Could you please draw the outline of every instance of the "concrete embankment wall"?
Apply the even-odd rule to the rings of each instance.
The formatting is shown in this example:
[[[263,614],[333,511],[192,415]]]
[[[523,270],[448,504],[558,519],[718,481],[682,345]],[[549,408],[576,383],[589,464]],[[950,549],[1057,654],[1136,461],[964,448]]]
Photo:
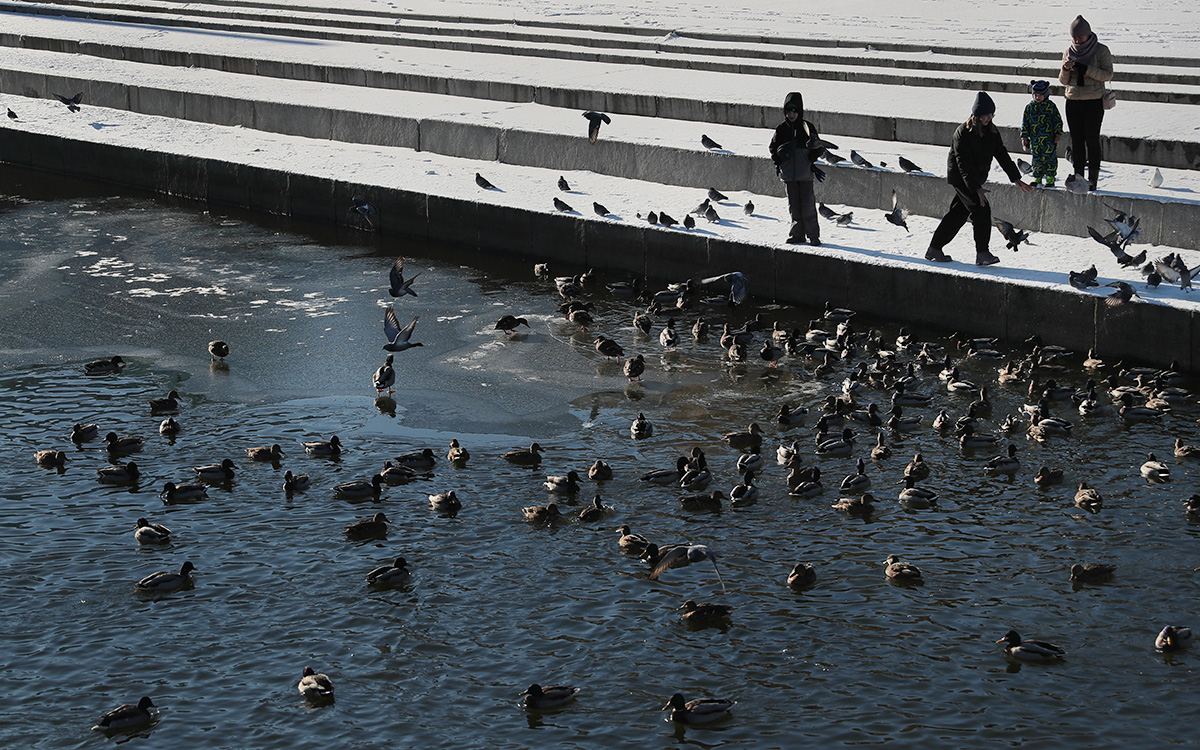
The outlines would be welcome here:
[[[130,85],[114,80],[95,80],[88,83],[88,102],[95,106],[324,140],[403,148],[465,158],[566,171],[580,170],[639,180],[729,191],[745,190],[758,195],[782,195],[782,187],[773,173],[764,145],[761,157],[602,139],[593,146],[576,134],[508,129],[458,119],[382,114],[279,101],[273,102],[166,88]],[[1088,226],[1105,228],[1104,218],[1111,215],[1105,201],[1141,218],[1140,242],[1200,250],[1200,212],[1195,204],[1115,196],[1102,200],[1054,189],[1021,196],[1015,187],[999,182],[990,186],[997,215],[1028,231],[1086,237]],[[890,210],[893,190],[899,195],[903,206],[916,215],[939,217],[946,211],[954,192],[942,179],[933,176],[847,166],[823,166],[829,177],[817,190],[822,202]],[[46,99],[55,91],[75,91],[75,79],[30,70],[0,69],[0,89]]]
[[[344,222],[353,195],[369,191],[387,210],[380,213],[380,232],[558,261],[570,266],[625,270],[654,279],[676,279],[736,269],[752,274],[754,295],[784,303],[819,305],[827,300],[887,319],[1020,340],[1037,333],[1049,341],[1083,349],[1090,346],[1107,359],[1135,359],[1163,367],[1176,358],[1184,370],[1196,371],[1200,349],[1200,316],[1187,310],[1144,302],[1109,309],[1101,296],[1017,285],[998,280],[858,262],[853,258],[810,253],[803,249],[754,245],[642,225],[621,224],[577,215],[540,213],[469,200],[345,182],[326,176],[310,176],[222,161],[10,130],[0,142],[1,162],[198,200],[331,224]]]

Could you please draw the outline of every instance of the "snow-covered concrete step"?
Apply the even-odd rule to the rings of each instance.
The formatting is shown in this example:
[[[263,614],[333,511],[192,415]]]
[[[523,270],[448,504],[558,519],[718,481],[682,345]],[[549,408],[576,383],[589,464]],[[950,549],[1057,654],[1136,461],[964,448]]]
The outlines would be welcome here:
[[[873,47],[858,55],[795,51],[767,42],[736,46],[685,40],[677,34],[652,43],[624,34],[587,34],[585,29],[544,31],[500,30],[487,26],[367,21],[324,14],[310,16],[228,9],[204,4],[173,5],[164,3],[91,0],[0,5],[7,12],[56,15],[124,23],[138,23],[211,30],[301,37],[341,42],[433,47],[461,52],[505,54],[741,74],[935,88],[982,90],[1026,94],[1030,76],[1052,79],[1055,93],[1062,92],[1055,79],[1057,60],[1045,56],[1028,58],[1018,65],[958,59],[943,60],[911,55],[893,58]],[[1200,80],[1193,69],[1181,66],[1138,65],[1124,68],[1114,88],[1125,101],[1200,104]]]
[[[914,96],[912,88],[879,84],[814,80],[781,82],[775,77],[660,68],[649,77],[644,66],[562,60],[549,67],[541,60],[511,55],[459,52],[417,48],[398,50],[393,46],[326,42],[296,43],[294,39],[272,36],[197,35],[184,30],[11,15],[0,37],[1,45],[21,49],[38,48],[96,57],[251,73],[283,79],[339,82],[371,88],[449,93],[494,101],[537,102],[557,106],[703,122],[768,128],[776,123],[782,93],[789,88],[803,88],[811,115],[825,133],[945,146],[970,105],[970,91],[934,97]],[[1192,106],[1129,102],[1106,114],[1104,141],[1106,157],[1113,161],[1188,169],[1200,164],[1200,132],[1195,130]],[[1016,121],[1029,97],[996,92],[1000,124]],[[1016,128],[1001,127],[1011,146],[1017,144]]]
[[[779,194],[781,189],[766,154],[770,129],[707,124],[656,117],[615,116],[594,146],[586,140],[587,121],[579,111],[530,103],[513,104],[434,94],[384,90],[364,100],[361,87],[174,67],[167,68],[86,56],[0,48],[0,89],[40,97],[85,88],[85,113],[59,115],[78,122],[79,129],[107,127],[90,115],[96,106],[328,140],[401,147],[452,156],[510,163],[561,171],[578,170],[699,188]],[[824,202],[873,209],[890,208],[893,190],[913,214],[940,216],[951,198],[944,181],[945,147],[826,135],[837,142],[843,158],[856,151],[878,167],[866,170],[846,162],[825,168],[829,176],[818,190]],[[1114,163],[1107,166],[1100,182],[1106,200],[1121,199],[1126,209],[1143,217],[1143,241],[1200,246],[1200,175],[1193,170],[1166,170],[1162,190],[1147,187],[1148,168]],[[1085,236],[1089,225],[1102,226],[1103,205],[1098,196],[1072,196],[1050,191],[1013,201],[1006,218],[1027,229]],[[923,168],[924,174],[908,174],[896,168],[900,154]],[[715,140],[723,147],[712,151],[701,146],[702,134]],[[1008,190],[1006,177],[996,168],[997,192]],[[9,102],[27,119],[25,107]]]
[[[27,113],[0,138],[0,160],[206,201],[368,229],[359,215],[349,210],[356,194],[378,207],[374,228],[392,237],[425,237],[533,258],[550,258],[565,269],[618,268],[657,282],[740,270],[749,275],[751,294],[766,301],[851,300],[863,311],[914,322],[952,322],[962,329],[1020,339],[1037,332],[1046,338],[1097,346],[1109,357],[1137,356],[1153,362],[1166,351],[1181,358],[1186,369],[1196,369],[1200,301],[1172,286],[1144,289],[1136,269],[1119,267],[1106,252],[1089,239],[1040,234],[1014,253],[992,244],[1003,263],[985,268],[974,267],[969,231],[946,248],[956,262],[935,265],[922,257],[937,220],[913,216],[909,232],[885,222],[881,211],[857,214],[847,227],[823,221],[823,247],[785,245],[786,209],[783,198],[737,192],[716,203],[719,221],[700,220],[694,229],[648,224],[637,215],[666,212],[678,221],[705,196],[706,191],[652,182],[455,158],[404,149],[357,145],[195,123],[116,110],[93,110],[91,119],[104,127],[92,128],[64,116],[58,102],[29,100]],[[1103,304],[1109,289],[1077,290],[1067,285],[1067,273],[1096,263],[1101,280],[1136,284],[1142,299],[1115,310]],[[487,190],[476,183],[479,172],[495,186]],[[1199,259],[1194,251],[1181,250],[1189,265]],[[565,193],[556,185],[561,175],[570,183]],[[592,203],[604,204],[607,215],[597,215]],[[556,210],[554,198],[569,204]]]

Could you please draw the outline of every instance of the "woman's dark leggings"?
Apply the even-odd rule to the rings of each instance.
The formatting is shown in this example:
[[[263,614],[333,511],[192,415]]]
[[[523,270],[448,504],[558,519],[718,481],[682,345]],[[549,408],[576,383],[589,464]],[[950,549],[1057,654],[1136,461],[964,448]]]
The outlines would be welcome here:
[[[1104,113],[1103,105],[1101,99],[1089,100],[1069,100],[1065,101],[1065,111],[1068,128],[1071,139],[1073,168],[1075,173],[1086,177],[1092,185],[1096,185],[1102,158],[1100,140],[1101,125]]]

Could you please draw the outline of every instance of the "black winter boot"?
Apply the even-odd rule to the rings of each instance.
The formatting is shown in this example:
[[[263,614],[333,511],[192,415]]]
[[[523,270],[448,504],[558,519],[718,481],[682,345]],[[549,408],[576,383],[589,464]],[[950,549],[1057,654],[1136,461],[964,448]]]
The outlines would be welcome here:
[[[949,262],[953,259],[944,253],[940,248],[935,248],[931,246],[927,251],[925,255],[926,260],[937,262]]]

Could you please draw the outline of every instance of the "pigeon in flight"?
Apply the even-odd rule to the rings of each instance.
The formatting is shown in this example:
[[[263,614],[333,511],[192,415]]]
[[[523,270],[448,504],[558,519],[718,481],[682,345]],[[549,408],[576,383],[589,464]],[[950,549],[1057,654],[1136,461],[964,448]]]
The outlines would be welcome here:
[[[726,196],[714,188],[710,187],[707,194],[709,200],[719,202],[728,200],[727,196]]]
[[[497,188],[478,172],[475,175],[475,181],[478,186],[484,189],[492,190]]]
[[[1148,185],[1152,188],[1159,188],[1163,183],[1163,176],[1160,169],[1157,166],[1153,174],[1148,181]],[[12,116],[11,109],[10,111],[10,117]]]
[[[1127,245],[1133,241],[1140,232],[1140,218],[1133,216],[1127,216],[1121,213],[1117,219],[1104,219],[1110,226],[1119,238],[1123,245]]]
[[[885,215],[886,220],[894,225],[903,227],[906,231],[910,231],[906,224],[906,220],[909,214],[908,210],[899,206],[898,197],[894,189],[892,192],[892,210]]]
[[[747,279],[743,273],[735,271],[721,275],[707,278],[699,280],[699,284],[703,286],[708,286],[719,283],[727,283],[730,289],[728,299],[731,304],[742,304],[746,299],[748,294]]]
[[[560,176],[557,184],[560,191],[567,192],[571,190],[570,186],[564,176]]]
[[[74,97],[68,98],[58,94],[53,95],[62,103],[68,107],[69,111],[74,112],[80,111],[80,104],[83,96],[83,92],[79,92]]]
[[[913,172],[922,172],[924,171],[917,165],[903,156],[899,156],[899,166],[906,172],[912,173]]]
[[[1122,242],[1116,230],[1104,236],[1092,227],[1088,226],[1088,233],[1094,240],[1107,247],[1120,265],[1124,267],[1139,266],[1146,260],[1146,251],[1144,250],[1137,256],[1131,256],[1126,253],[1123,241]]]
[[[379,214],[378,210],[361,195],[354,195],[351,200],[351,204],[346,213],[356,213],[361,216],[367,223],[368,227],[374,229],[376,225],[371,217]]]
[[[661,551],[661,556],[651,571],[650,579],[657,580],[663,571],[672,568],[683,567],[706,560],[711,561],[724,593],[725,587],[715,560],[715,555],[706,545],[684,544],[682,545],[673,545]]]
[[[568,204],[557,197],[554,197],[553,204],[556,210],[563,212],[572,212],[574,209]]]
[[[704,147],[711,150],[718,149],[724,149],[721,145],[706,135],[702,134],[701,138],[701,142]]]
[[[855,150],[851,150],[850,155],[850,160],[856,165],[865,168],[874,168],[873,164],[858,154]]]
[[[1105,285],[1109,287],[1115,287],[1116,291],[1110,294],[1105,300],[1106,305],[1113,307],[1121,306],[1131,301],[1132,297],[1139,296],[1130,284],[1122,281],[1115,281]]]
[[[406,280],[403,275],[404,263],[404,258],[401,256],[396,259],[391,268],[389,274],[389,294],[394,298],[402,297],[406,295],[417,296],[417,293],[411,287],[414,281],[420,274],[420,272]]]
[[[606,216],[610,213],[606,207],[601,204],[597,202],[593,202],[593,208],[596,214],[600,216]]]
[[[383,346],[384,351],[401,352],[413,347],[423,346],[422,343],[409,341],[419,319],[419,315],[414,317],[408,325],[401,329],[393,308],[389,306],[385,311],[384,322],[384,332],[389,342]]]
[[[1100,286],[1096,280],[1098,272],[1094,264],[1089,268],[1081,272],[1069,271],[1068,275],[1069,283],[1074,287],[1080,289],[1085,289],[1091,287]]]
[[[611,124],[611,119],[607,114],[593,111],[583,112],[583,116],[588,119],[589,123],[588,128],[588,139],[590,144],[595,144],[599,135],[601,124]]]
[[[993,221],[994,226],[998,229],[1007,243],[1006,246],[1015,252],[1018,250],[1018,246],[1023,242],[1028,244],[1029,233],[1015,228],[1013,224],[1003,219],[996,218]]]

